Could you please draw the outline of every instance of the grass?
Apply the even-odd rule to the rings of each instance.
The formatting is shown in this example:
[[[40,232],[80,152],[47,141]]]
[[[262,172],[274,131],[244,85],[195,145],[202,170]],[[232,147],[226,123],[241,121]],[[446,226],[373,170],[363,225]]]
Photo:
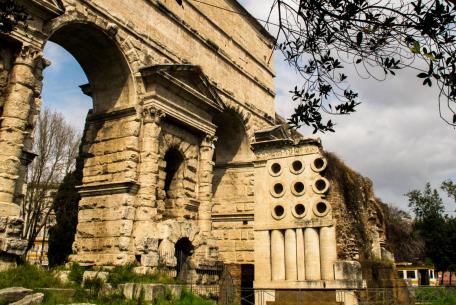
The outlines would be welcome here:
[[[120,284],[125,283],[154,283],[173,284],[177,284],[176,280],[165,275],[160,273],[149,274],[143,275],[145,274],[138,274],[132,271],[135,265],[129,264],[122,266],[117,266],[110,271],[108,278],[108,283],[115,287],[116,287]]]
[[[432,287],[420,287],[415,290],[416,301],[422,304],[431,305],[456,305],[456,288]]]
[[[63,284],[55,275],[53,271],[62,270],[62,267],[55,270],[46,270],[38,266],[28,265],[23,265],[0,272],[0,289],[10,287],[23,287],[33,289],[38,292],[43,292],[45,295],[42,305],[51,305],[77,303],[90,303],[100,305],[213,305],[216,303],[201,298],[189,292],[184,290],[179,299],[174,299],[169,291],[164,297],[157,299],[152,302],[146,302],[142,297],[138,300],[126,300],[121,293],[115,290],[108,293],[103,293],[102,284],[101,280],[97,278],[87,281],[87,279],[82,287],[82,276],[85,269],[77,264],[71,264],[69,278],[75,283],[69,284]],[[116,267],[111,270],[107,281],[114,287],[122,283],[132,282],[141,283],[153,283],[176,284],[175,280],[161,274],[144,275],[133,273],[133,264],[121,267]],[[43,289],[44,288],[56,288],[51,290]],[[73,288],[71,289],[61,289],[63,288]]]
[[[6,271],[0,272],[0,288],[15,287],[23,287],[32,289],[35,288],[62,288],[70,286],[62,283],[54,276],[52,272],[47,271],[40,267],[31,265],[22,265],[17,267],[7,269]]]

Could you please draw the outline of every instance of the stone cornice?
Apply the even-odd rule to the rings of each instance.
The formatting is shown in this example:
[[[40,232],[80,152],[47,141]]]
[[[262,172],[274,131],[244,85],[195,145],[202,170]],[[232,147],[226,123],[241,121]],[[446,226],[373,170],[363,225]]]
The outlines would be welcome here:
[[[131,194],[133,195],[137,193],[139,186],[135,181],[127,181],[123,182],[115,182],[101,183],[87,184],[80,186],[76,187],[79,193],[82,197],[97,196],[109,195],[116,194]]]
[[[90,112],[87,117],[87,120],[92,123],[98,122],[102,122],[110,120],[116,120],[123,117],[132,116],[136,114],[137,112],[135,107],[128,107],[126,108],[114,109],[114,110],[107,112],[100,113],[100,114],[96,113],[92,113]]]

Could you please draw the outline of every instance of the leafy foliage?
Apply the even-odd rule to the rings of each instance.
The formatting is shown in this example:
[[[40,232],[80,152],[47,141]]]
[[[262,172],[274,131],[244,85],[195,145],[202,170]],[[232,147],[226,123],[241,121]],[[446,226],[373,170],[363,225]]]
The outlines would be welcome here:
[[[325,122],[322,114],[348,115],[354,112],[359,104],[358,93],[351,89],[345,72],[346,65],[353,65],[362,78],[372,77],[378,80],[385,79],[387,75],[395,75],[398,69],[409,68],[418,70],[417,78],[426,86],[438,85],[439,90],[439,109],[441,118],[452,126],[456,126],[456,77],[455,2],[448,0],[413,1],[371,0],[275,0],[267,24],[277,26],[277,47],[284,55],[286,60],[302,77],[303,83],[292,90],[293,98],[298,104],[289,121],[294,128],[305,124],[314,128],[314,132],[334,131],[332,120]],[[273,12],[277,13],[278,25],[271,21]]]
[[[69,280],[79,285],[81,285],[83,281],[83,276],[85,269],[85,268],[81,266],[77,263],[72,263],[70,267],[70,271],[68,277]]]
[[[27,24],[29,17],[25,10],[23,6],[18,4],[15,0],[0,0],[0,33],[8,33],[12,31],[19,23]]]
[[[432,189],[428,182],[425,187],[424,191],[416,190],[411,191],[407,195],[409,199],[409,205],[412,209],[416,217],[415,222],[415,228],[423,238],[425,245],[425,253],[427,257],[431,259],[438,271],[448,271],[454,269],[454,263],[456,260],[456,218],[444,214],[444,207],[442,199],[436,189]],[[441,188],[445,190],[448,185],[453,183],[448,181],[443,183]]]

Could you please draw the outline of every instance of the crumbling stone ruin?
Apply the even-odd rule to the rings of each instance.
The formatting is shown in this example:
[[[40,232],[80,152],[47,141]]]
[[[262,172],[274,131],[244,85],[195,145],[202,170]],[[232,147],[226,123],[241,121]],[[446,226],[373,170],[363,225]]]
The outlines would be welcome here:
[[[42,55],[44,44],[51,40],[68,50],[80,63],[90,82],[80,88],[93,99],[93,107],[87,116],[81,152],[84,163],[77,232],[71,259],[83,265],[110,266],[136,262],[146,269],[156,267],[161,253],[183,252],[193,266],[208,265],[222,259],[238,282],[270,291],[268,304],[285,304],[287,289],[323,293],[323,304],[356,304],[356,291],[366,287],[362,260],[385,258],[382,213],[367,180],[351,181],[350,187],[367,189],[351,197],[340,172],[350,169],[335,167],[336,159],[325,153],[318,138],[305,138],[290,130],[275,112],[273,79],[274,71],[270,58],[275,40],[234,0],[224,0],[222,4],[239,14],[231,14],[201,3],[189,1],[182,8],[173,1],[159,0],[35,0],[23,2],[32,17],[27,28],[20,27],[10,34],[1,36],[0,61],[0,250],[3,263],[10,262],[23,251],[24,242],[20,240],[21,222],[19,208],[24,172],[32,157],[33,128],[41,105],[40,95],[43,69],[50,64]],[[170,267],[180,263],[176,258],[169,261]]]

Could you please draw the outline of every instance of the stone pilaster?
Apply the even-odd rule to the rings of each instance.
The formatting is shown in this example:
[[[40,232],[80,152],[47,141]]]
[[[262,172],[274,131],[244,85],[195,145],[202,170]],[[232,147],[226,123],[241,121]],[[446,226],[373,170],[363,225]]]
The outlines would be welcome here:
[[[211,231],[211,221],[212,199],[212,194],[213,168],[214,166],[213,157],[215,149],[215,142],[217,141],[217,137],[210,135],[206,135],[202,141],[200,147],[200,154],[199,177],[199,199],[200,203],[198,217],[198,222],[200,229],[203,234]]]
[[[159,175],[159,137],[162,129],[160,123],[165,114],[160,110],[153,107],[144,107],[142,114],[142,129],[140,155],[140,160],[138,180],[140,187],[138,191],[135,210],[134,236],[135,240],[135,251],[151,245],[144,245],[149,241],[150,233],[153,220],[158,218],[157,201],[157,190]]]
[[[138,194],[138,205],[142,207],[156,207],[156,196],[157,194],[156,189],[158,181],[159,169],[159,137],[161,130],[160,120],[166,115],[162,111],[152,107],[148,107],[143,110],[142,117],[143,121],[142,132],[142,145],[140,155],[139,180],[140,188]]]
[[[46,61],[42,57],[40,51],[24,46],[19,52],[11,69],[9,83],[6,89],[1,120],[0,137],[0,234],[0,251],[12,255],[21,255],[25,247],[25,242],[19,239],[23,223],[20,217],[20,209],[19,205],[24,177],[24,170],[26,155],[31,143],[31,133],[34,123],[34,115],[31,110],[39,107],[39,97],[41,90],[42,71],[46,65]]]

